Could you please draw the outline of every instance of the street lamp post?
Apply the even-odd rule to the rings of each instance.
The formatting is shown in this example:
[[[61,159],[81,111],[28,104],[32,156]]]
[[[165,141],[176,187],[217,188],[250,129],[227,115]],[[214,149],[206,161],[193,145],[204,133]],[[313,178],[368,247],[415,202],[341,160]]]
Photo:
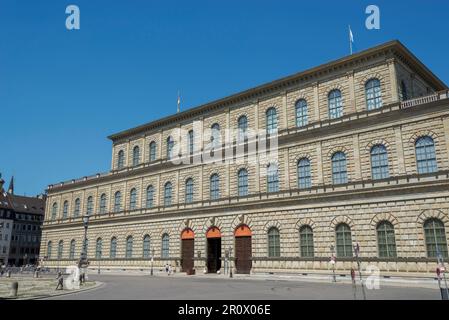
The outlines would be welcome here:
[[[336,282],[335,266],[336,264],[335,249],[333,245],[330,245],[331,257],[330,263],[332,264],[333,276],[333,282]]]
[[[436,251],[437,249],[437,258],[438,264],[437,273],[440,290],[442,295],[442,299],[445,300],[449,299],[449,294],[448,285],[446,277],[446,268],[445,268],[443,256],[437,245]],[[442,277],[444,281],[445,287],[446,288],[441,288],[441,274],[442,272]]]
[[[98,255],[98,274],[100,274],[100,265],[102,256],[102,252],[100,249]]]
[[[80,256],[79,264],[79,268],[84,268],[82,267],[87,266],[87,232],[89,220],[89,215],[85,214],[82,219],[84,228],[84,238],[82,252]]]
[[[151,269],[150,273],[152,277],[153,275],[153,269],[154,257],[154,253],[155,251],[153,247],[152,251],[151,260]]]
[[[232,261],[232,247],[230,247],[229,250],[229,270],[230,278],[234,277],[233,276],[232,268],[233,270]]]
[[[366,300],[366,295],[365,291],[362,277],[361,266],[359,256],[360,248],[358,243],[357,242],[354,246],[354,251],[358,267],[360,281],[361,283],[362,292],[363,296],[363,299]]]

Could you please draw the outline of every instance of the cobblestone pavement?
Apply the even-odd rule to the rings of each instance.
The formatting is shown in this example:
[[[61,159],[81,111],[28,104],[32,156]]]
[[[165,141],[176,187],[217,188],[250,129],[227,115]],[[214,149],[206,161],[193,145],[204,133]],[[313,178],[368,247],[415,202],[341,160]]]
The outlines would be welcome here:
[[[11,291],[11,284],[17,281],[18,283],[17,299],[28,299],[38,297],[43,297],[63,294],[68,293],[73,291],[65,290],[55,290],[57,283],[55,277],[47,276],[39,278],[34,278],[30,276],[13,275],[10,279],[5,277],[0,278],[0,299],[9,299],[13,298],[10,293]],[[80,290],[83,290],[91,288],[95,286],[95,282],[90,281],[80,288]]]
[[[81,293],[50,298],[67,300],[92,299],[134,299],[139,300],[144,299],[197,300],[212,300],[216,299],[231,300],[266,300],[289,299],[342,299],[349,300],[354,299],[354,293],[352,285],[343,282],[331,283],[284,280],[252,280],[235,278],[231,279],[220,277],[177,277],[162,275],[152,277],[148,275],[89,275],[90,280],[100,281],[104,283],[101,287]],[[367,299],[404,300],[437,300],[441,298],[438,289],[424,288],[398,287],[390,286],[383,286],[378,290],[366,290]],[[357,285],[356,299],[362,299],[361,287]]]

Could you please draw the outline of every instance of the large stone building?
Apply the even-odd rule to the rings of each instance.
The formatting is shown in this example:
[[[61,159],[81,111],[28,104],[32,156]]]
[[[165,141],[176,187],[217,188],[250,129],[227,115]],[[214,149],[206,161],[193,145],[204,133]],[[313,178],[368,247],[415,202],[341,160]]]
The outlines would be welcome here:
[[[449,208],[449,93],[447,86],[399,42],[393,41],[279,80],[110,136],[112,143],[112,168],[109,172],[49,186],[42,245],[47,267],[75,264],[82,249],[84,232],[82,218],[84,214],[90,215],[87,246],[88,257],[94,266],[99,259],[105,268],[148,268],[154,255],[154,265],[175,264],[185,271],[193,268],[215,272],[222,266],[225,257],[231,256],[237,272],[278,272],[325,271],[331,269],[330,258],[335,251],[337,270],[347,270],[354,266],[354,244],[359,244],[362,266],[373,264],[385,272],[435,272],[437,254],[448,256]],[[202,162],[200,156],[226,153],[267,135],[277,142],[277,152],[235,153],[220,163]],[[190,160],[179,164],[178,153]],[[251,130],[258,135],[246,136]]]

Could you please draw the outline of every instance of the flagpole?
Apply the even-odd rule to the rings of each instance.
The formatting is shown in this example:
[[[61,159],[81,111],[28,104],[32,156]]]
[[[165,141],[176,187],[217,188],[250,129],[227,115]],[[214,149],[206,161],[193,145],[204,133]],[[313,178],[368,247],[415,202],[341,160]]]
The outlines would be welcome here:
[[[352,33],[350,25],[349,26],[349,35],[350,51],[350,55],[354,54],[353,53],[352,38]]]

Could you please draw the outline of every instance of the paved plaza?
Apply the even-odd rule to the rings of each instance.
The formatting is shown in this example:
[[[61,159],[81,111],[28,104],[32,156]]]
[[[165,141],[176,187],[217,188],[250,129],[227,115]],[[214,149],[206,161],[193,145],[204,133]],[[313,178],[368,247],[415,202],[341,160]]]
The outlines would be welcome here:
[[[354,292],[351,284],[340,281],[336,283],[328,282],[270,279],[252,279],[216,277],[190,276],[172,276],[160,275],[156,276],[144,275],[104,274],[106,275],[90,275],[89,280],[100,281],[101,285],[94,289],[79,293],[49,298],[50,299],[73,300],[84,300],[132,299],[141,300],[149,299],[170,300],[213,300],[217,299],[230,300],[276,300],[283,299],[287,300],[304,299],[339,299],[350,300],[354,299]],[[379,290],[366,290],[367,299],[380,300],[384,299],[389,300],[427,300],[440,299],[440,294],[437,288],[427,287],[412,287],[408,285],[400,286],[382,285]],[[361,286],[357,286],[356,299],[362,299]]]

